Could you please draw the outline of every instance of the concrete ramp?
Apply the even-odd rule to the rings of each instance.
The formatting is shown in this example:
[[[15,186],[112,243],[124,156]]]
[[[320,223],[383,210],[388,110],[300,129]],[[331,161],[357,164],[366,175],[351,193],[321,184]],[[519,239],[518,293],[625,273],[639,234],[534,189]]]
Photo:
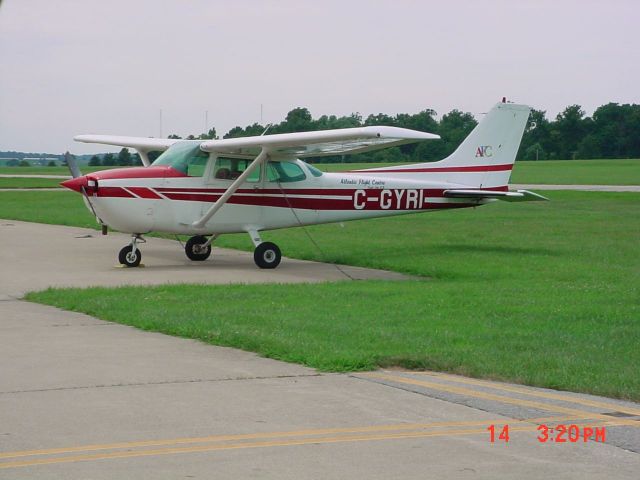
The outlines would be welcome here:
[[[104,236],[97,231],[89,229],[6,220],[0,220],[0,283],[3,295],[17,298],[28,292],[51,287],[74,287],[165,284],[170,283],[200,283],[215,284],[238,283],[301,283],[361,279],[403,280],[411,277],[394,272],[283,258],[279,267],[272,270],[262,270],[255,266],[252,253],[214,247],[212,256],[205,262],[193,262],[187,259],[179,241],[146,237],[147,243],[140,245],[143,255],[144,268],[125,268],[118,264],[117,253],[131,240],[128,235],[114,233]]]

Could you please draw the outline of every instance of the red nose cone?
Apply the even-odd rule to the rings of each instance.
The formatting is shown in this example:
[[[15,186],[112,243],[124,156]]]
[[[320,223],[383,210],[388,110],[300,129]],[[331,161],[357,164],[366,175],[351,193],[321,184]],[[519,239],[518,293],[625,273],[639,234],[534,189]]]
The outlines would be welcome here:
[[[86,176],[82,176],[75,178],[61,182],[62,186],[74,191],[81,193],[82,187],[87,187],[87,180]]]

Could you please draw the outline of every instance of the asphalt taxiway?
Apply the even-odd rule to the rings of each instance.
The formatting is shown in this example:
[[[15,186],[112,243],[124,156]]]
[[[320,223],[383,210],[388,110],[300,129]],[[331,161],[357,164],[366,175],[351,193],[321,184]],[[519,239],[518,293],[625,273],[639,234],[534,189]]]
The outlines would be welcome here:
[[[175,282],[322,281],[348,278],[332,266],[283,259],[282,268],[264,274],[254,266],[249,254],[214,250],[214,260],[197,266],[187,261],[174,242],[152,238],[144,248],[146,268],[137,270],[117,268],[112,256],[127,238],[119,235],[101,237],[89,230],[0,220],[0,478],[68,478],[72,479],[153,478],[562,478],[599,479],[636,478],[640,468],[640,404],[436,373],[393,370],[347,374],[325,374],[305,367],[262,358],[254,354],[140,330],[20,300],[24,292],[52,286],[105,285]],[[581,436],[575,441],[559,442],[557,432],[541,443],[539,425],[557,429],[559,425],[576,426]],[[587,428],[606,432],[604,437],[583,439]],[[387,273],[360,270],[360,276],[383,276]],[[508,424],[509,442],[496,438]],[[497,430],[492,443],[489,426]]]

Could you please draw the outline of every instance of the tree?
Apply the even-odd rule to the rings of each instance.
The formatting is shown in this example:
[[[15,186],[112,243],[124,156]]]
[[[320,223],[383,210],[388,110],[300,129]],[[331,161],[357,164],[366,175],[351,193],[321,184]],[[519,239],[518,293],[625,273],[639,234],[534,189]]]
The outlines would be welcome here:
[[[582,138],[586,132],[586,123],[584,119],[585,112],[582,110],[581,106],[576,104],[568,107],[561,113],[557,115],[556,120],[552,127],[551,133],[552,139],[555,143],[555,151],[558,159],[570,159],[575,158],[578,150],[578,145]]]
[[[116,164],[116,159],[112,153],[108,153],[103,156],[102,165],[105,166],[115,166]]]
[[[19,163],[19,166],[22,167],[29,167],[31,166],[29,162],[25,160],[21,160]]]
[[[53,167],[57,166],[57,164],[54,160],[50,160],[48,163],[48,167]]]
[[[477,122],[471,113],[464,113],[456,109],[442,116],[437,132],[442,138],[444,144],[443,149],[443,156],[447,156],[452,153],[477,125]]]
[[[206,133],[202,133],[199,137],[199,139],[203,140],[212,139],[218,139],[218,137],[216,133],[216,129],[213,127]]]
[[[182,139],[182,137],[176,134],[172,134],[167,137],[169,139]]]
[[[313,130],[313,124],[312,117],[308,109],[303,107],[297,107],[289,112],[286,117],[285,121],[278,125],[278,129],[279,133],[283,133],[307,131]]]
[[[120,166],[130,166],[131,164],[131,155],[128,149],[126,148],[122,148],[118,155],[117,160],[117,164]]]
[[[99,166],[101,165],[101,161],[99,157],[97,155],[93,155],[89,161],[88,164],[88,166]]]
[[[535,143],[535,144],[528,146],[524,152],[522,158],[524,160],[544,160],[548,157],[544,149],[540,143]]]
[[[365,126],[377,126],[381,125],[392,126],[396,126],[396,119],[384,113],[380,113],[376,115],[371,114],[367,117],[364,123]]]
[[[237,126],[231,129],[228,133],[223,136],[223,138],[235,138],[249,136],[257,136],[262,135],[266,128],[266,127],[257,123],[252,124],[244,128]],[[273,133],[270,128],[269,133]]]
[[[546,117],[546,112],[540,110],[532,109],[526,126],[517,157],[517,159],[534,160],[542,160],[548,158],[548,152],[553,150],[550,133],[551,125],[549,121]]]

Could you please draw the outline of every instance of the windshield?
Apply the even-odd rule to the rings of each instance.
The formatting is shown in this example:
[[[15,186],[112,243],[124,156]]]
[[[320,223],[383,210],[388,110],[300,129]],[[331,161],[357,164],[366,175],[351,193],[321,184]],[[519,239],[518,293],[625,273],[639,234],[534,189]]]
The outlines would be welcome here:
[[[267,178],[269,182],[278,182],[282,183],[289,182],[295,182],[303,180],[307,177],[306,176],[300,166],[291,162],[269,161],[267,165]]]
[[[208,152],[203,152],[200,148],[199,142],[178,142],[173,145],[163,153],[153,162],[152,166],[165,165],[170,166],[174,169],[179,171],[189,176],[202,176],[204,172],[209,156]]]
[[[315,167],[305,162],[301,162],[305,164],[305,165],[313,176],[318,177],[322,176],[323,174],[324,173]]]

